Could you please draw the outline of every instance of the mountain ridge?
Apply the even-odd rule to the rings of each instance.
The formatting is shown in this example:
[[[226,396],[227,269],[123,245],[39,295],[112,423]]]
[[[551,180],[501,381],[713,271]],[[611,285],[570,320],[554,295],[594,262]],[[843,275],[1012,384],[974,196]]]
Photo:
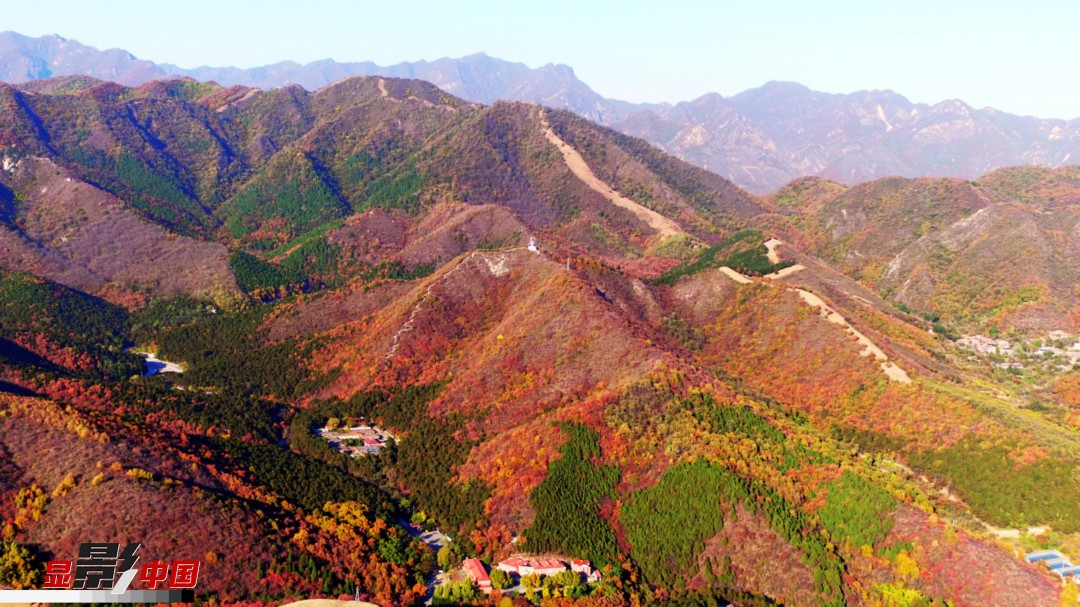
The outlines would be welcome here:
[[[119,49],[101,51],[55,36],[32,38],[8,32],[0,33],[0,80],[17,83],[43,77],[80,74],[132,85],[181,75],[222,84],[274,88],[297,84],[313,91],[353,75],[375,75],[426,80],[465,100],[489,104],[497,100],[521,100],[572,111],[588,119],[644,139],[671,154],[719,174],[755,194],[773,193],[794,179],[812,174],[850,184],[890,176],[910,177],[945,176],[972,179],[1001,167],[1033,164],[1054,167],[1080,157],[1080,119],[1039,118],[1015,115],[989,108],[976,109],[956,98],[932,104],[916,103],[889,89],[834,93],[817,92],[797,83],[775,81],[726,97],[714,92],[680,103],[640,104],[605,98],[576,77],[571,66],[550,63],[536,68],[476,53],[459,58],[445,58],[380,66],[370,62],[339,62],[327,59],[304,64],[288,61],[250,68],[200,66],[192,69],[140,60]]]
[[[228,66],[202,66],[190,68],[138,59],[129,52],[119,49],[100,50],[54,34],[35,38],[8,31],[0,33],[0,80],[17,84],[31,80],[58,76],[85,75],[136,87],[149,81],[185,76],[202,81],[213,80],[225,86],[250,86],[266,89],[298,84],[311,92],[352,76],[379,76],[428,80],[457,96],[487,104],[500,100],[546,101],[551,107],[571,109],[591,119],[602,121],[609,114],[608,122],[633,110],[651,106],[604,98],[577,79],[571,66],[550,63],[531,69],[523,63],[501,60],[480,52],[457,58],[442,58],[381,66],[370,61],[346,62],[324,59],[302,64],[291,60],[247,68]],[[79,58],[101,57],[104,61],[100,68]]]
[[[73,511],[83,538],[100,497],[135,492],[149,506],[151,483],[194,489],[213,481],[219,503],[252,515],[252,524],[227,532],[226,556],[249,555],[272,583],[269,596],[356,588],[387,606],[414,602],[438,561],[393,521],[413,519],[455,537],[447,562],[473,555],[493,564],[519,550],[583,557],[603,568],[605,581],[588,593],[610,607],[716,598],[745,607],[782,603],[809,607],[881,604],[896,591],[927,604],[988,607],[1056,603],[1061,581],[996,543],[986,526],[1052,525],[1064,551],[1080,529],[1080,452],[1064,406],[997,392],[1011,386],[985,369],[962,367],[956,344],[928,324],[811,256],[819,250],[776,243],[771,225],[800,228],[807,244],[825,243],[847,188],[808,178],[783,201],[755,198],[723,178],[571,112],[519,101],[469,103],[425,81],[371,76],[345,79],[310,93],[298,85],[266,91],[176,79],[128,87],[79,76],[0,88],[0,245],[49,258],[0,256],[0,389],[20,396],[0,395],[0,448],[15,454],[16,474],[0,473],[0,495],[55,494],[38,518],[9,512],[28,500],[0,499],[0,514],[20,519],[17,540],[62,555],[69,547],[48,533]],[[323,439],[318,429],[360,417],[395,436],[377,456],[349,457]],[[105,451],[80,457],[74,488],[47,458],[31,459],[64,440],[33,430],[46,423],[83,433]],[[999,200],[1071,195],[1072,174],[1041,181],[997,174],[986,181]],[[130,345],[181,365],[182,373],[143,377]],[[252,547],[267,536],[292,546],[293,561],[269,560]],[[261,579],[222,585],[230,598],[256,598]],[[887,200],[866,208],[886,216],[910,207]],[[205,500],[177,500],[176,517],[191,516]],[[775,555],[796,568],[794,576],[775,576]],[[133,443],[147,455],[111,465]],[[186,534],[203,553],[219,539]],[[186,538],[170,533],[156,548]]]

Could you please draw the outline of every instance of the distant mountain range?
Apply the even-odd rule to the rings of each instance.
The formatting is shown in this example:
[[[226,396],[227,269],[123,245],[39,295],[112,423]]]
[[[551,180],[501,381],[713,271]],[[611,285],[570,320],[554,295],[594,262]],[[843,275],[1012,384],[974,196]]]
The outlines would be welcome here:
[[[753,193],[773,192],[794,178],[812,174],[850,184],[887,176],[946,176],[970,179],[1000,167],[1033,164],[1054,167],[1080,159],[1080,121],[1023,117],[987,109],[975,109],[956,99],[932,105],[914,103],[892,91],[863,91],[850,94],[818,93],[798,84],[774,82],[727,98],[715,93],[677,104],[637,104],[605,98],[577,78],[570,66],[549,64],[536,69],[480,54],[459,58],[381,66],[370,62],[340,63],[329,59],[303,65],[289,61],[254,68],[204,67],[189,69],[139,59],[119,48],[102,51],[56,36],[33,38],[6,31],[0,34],[0,80],[16,83],[67,75],[86,75],[131,86],[174,76],[268,89],[294,83],[312,91],[352,75],[375,75],[426,80],[463,99],[488,104],[498,100],[521,100],[572,111],[591,120],[645,140],[674,155],[724,176]]]
[[[288,61],[248,69],[205,66],[189,69],[142,60],[119,48],[102,51],[56,35],[32,38],[13,32],[1,32],[0,37],[0,80],[16,83],[67,75],[84,75],[132,86],[173,77],[190,77],[200,81],[214,81],[225,86],[239,85],[268,89],[294,84],[313,91],[348,77],[374,75],[425,80],[461,98],[487,105],[499,100],[522,100],[573,111],[594,121],[609,124],[625,119],[630,113],[659,106],[635,104],[604,98],[578,79],[570,66],[549,64],[533,70],[522,63],[509,62],[479,53],[456,59],[444,59],[380,66],[372,62],[338,62],[328,59],[305,64]]]
[[[914,103],[892,91],[863,91],[845,95],[816,92],[796,83],[771,82],[728,98],[714,93],[689,102],[637,112],[611,126],[625,133],[641,137],[674,155],[715,172],[756,193],[774,191],[789,180],[809,174],[852,184],[889,176],[974,178],[1001,167],[1032,164],[1056,167],[1080,159],[1080,122],[1017,116],[989,108],[975,109],[960,101],[951,100],[932,105]]]
[[[206,591],[233,602],[293,594],[283,575],[332,596],[355,592],[386,605],[415,605],[439,560],[394,522],[424,519],[456,540],[453,549],[494,562],[518,552],[577,555],[604,569],[603,604],[623,607],[646,595],[656,605],[717,604],[813,607],[883,604],[899,591],[913,604],[991,607],[1070,604],[1059,576],[1023,561],[988,532],[1048,525],[1062,538],[1080,531],[1080,439],[1076,435],[1078,373],[1058,375],[1057,359],[1024,354],[1022,376],[976,359],[948,338],[955,331],[996,332],[1026,349],[1053,329],[1080,332],[1076,234],[1080,232],[1080,170],[1004,169],[972,183],[954,179],[886,179],[851,187],[819,178],[801,178],[771,197],[752,197],[717,175],[572,113],[519,102],[471,103],[420,80],[355,76],[310,93],[295,85],[270,90],[175,79],[128,87],[82,75],[0,86],[0,516],[15,530],[5,548],[64,555],[92,537],[145,536],[147,554],[220,555]],[[367,419],[401,439],[375,457],[347,458],[312,431],[334,420]],[[125,347],[151,348],[184,371],[141,378],[142,361]]]

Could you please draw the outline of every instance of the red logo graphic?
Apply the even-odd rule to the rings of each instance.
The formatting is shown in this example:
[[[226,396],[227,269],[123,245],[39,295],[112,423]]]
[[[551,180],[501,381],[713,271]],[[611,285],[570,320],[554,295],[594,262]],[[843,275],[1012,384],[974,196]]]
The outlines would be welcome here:
[[[144,588],[149,590],[166,589],[195,589],[202,563],[196,560],[177,560],[170,563],[155,559],[136,568],[141,547],[140,543],[128,543],[121,552],[120,543],[85,543],[80,545],[79,560],[52,560],[46,564],[43,589],[101,590],[114,589],[119,582],[120,590],[126,590],[129,583],[137,576]]]

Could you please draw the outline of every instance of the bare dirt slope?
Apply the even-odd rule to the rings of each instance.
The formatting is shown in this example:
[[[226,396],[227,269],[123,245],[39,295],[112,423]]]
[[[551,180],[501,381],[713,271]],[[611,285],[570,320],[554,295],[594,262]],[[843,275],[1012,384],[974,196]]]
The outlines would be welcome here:
[[[590,168],[582,156],[571,146],[556,135],[551,128],[545,116],[541,118],[545,137],[560,150],[568,167],[578,178],[595,191],[601,194],[613,204],[629,211],[664,237],[682,233],[682,228],[674,221],[622,195],[597,177]]]

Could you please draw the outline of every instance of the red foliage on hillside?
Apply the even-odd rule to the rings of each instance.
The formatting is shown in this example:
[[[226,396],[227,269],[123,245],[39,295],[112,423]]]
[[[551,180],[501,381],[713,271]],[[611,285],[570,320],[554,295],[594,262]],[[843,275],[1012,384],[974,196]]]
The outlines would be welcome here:
[[[707,587],[708,581],[704,571],[711,571],[714,576],[733,575],[736,589],[769,597],[784,605],[813,607],[819,604],[812,569],[802,562],[801,555],[771,528],[763,515],[749,510],[740,503],[725,519],[724,527],[718,534],[705,542],[705,549],[697,559],[701,570],[687,585],[692,588]]]
[[[957,607],[1005,607],[1017,605],[1056,605],[1061,586],[1052,574],[1041,572],[1034,566],[1020,561],[1003,548],[990,543],[976,540],[964,532],[935,523],[925,512],[908,506],[901,506],[894,515],[895,525],[889,535],[889,540],[896,542],[910,542],[915,546],[912,554],[918,564],[919,573],[909,584],[953,601]]]

